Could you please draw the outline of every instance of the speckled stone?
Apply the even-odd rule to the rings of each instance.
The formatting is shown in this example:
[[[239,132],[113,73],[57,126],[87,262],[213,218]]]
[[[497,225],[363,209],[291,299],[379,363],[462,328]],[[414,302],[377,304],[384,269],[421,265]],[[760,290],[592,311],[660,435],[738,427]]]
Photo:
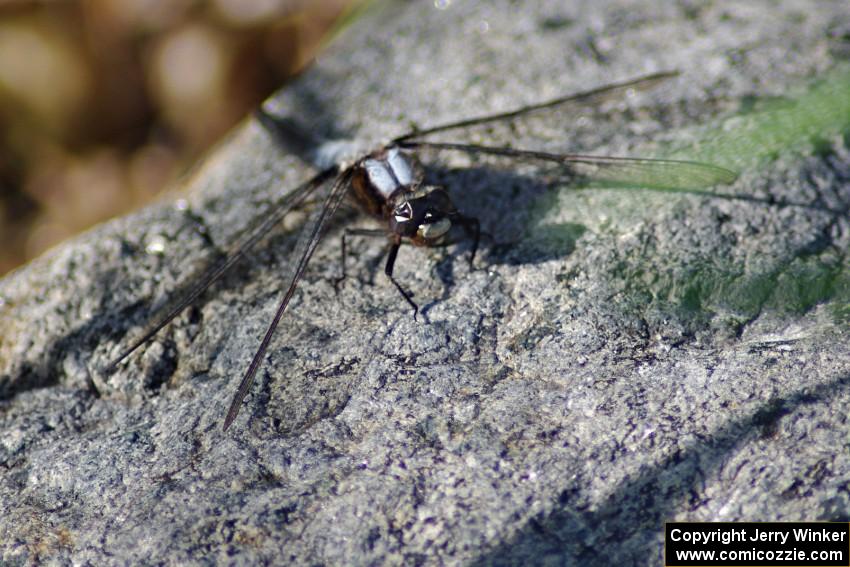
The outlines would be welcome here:
[[[661,70],[678,69],[682,75],[653,90],[586,108],[537,115],[510,128],[494,127],[444,139],[593,154],[708,159],[742,174],[721,196],[615,188],[577,189],[547,170],[452,154],[423,156],[430,180],[448,186],[461,210],[479,217],[487,234],[473,269],[466,262],[469,246],[401,250],[395,274],[415,295],[425,316],[417,320],[382,274],[383,242],[352,238],[346,281],[335,291],[343,226],[373,226],[370,220],[343,210],[322,242],[233,427],[224,435],[220,425],[235,387],[278,303],[303,215],[294,215],[236,270],[109,376],[98,371],[189,278],[219,254],[274,200],[310,175],[310,167],[278,147],[257,123],[247,120],[162,202],[69,241],[0,282],[0,563],[11,565],[241,565],[274,564],[382,565],[661,564],[665,520],[848,520],[850,349],[847,338],[850,162],[845,125],[818,129],[787,145],[775,129],[760,137],[747,133],[747,122],[774,108],[777,125],[794,112],[776,97],[805,97],[806,85],[846,61],[850,14],[842,3],[755,0],[750,2],[458,1],[378,3],[351,25],[302,77],[268,104],[269,110],[295,117],[315,135],[378,142],[418,126],[500,110]]]

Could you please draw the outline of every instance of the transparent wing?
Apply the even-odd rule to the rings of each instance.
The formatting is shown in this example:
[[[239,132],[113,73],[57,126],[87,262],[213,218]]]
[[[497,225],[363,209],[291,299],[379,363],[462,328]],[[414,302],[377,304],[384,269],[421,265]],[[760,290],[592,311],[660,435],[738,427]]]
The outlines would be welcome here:
[[[324,203],[317,214],[303,230],[301,239],[299,243],[300,256],[295,271],[273,319],[269,326],[242,379],[233,398],[223,425],[225,431],[229,428],[237,416],[242,403],[250,387],[267,350],[273,335],[321,238],[325,226],[336,211],[346,195],[350,184],[352,169],[349,168],[337,177]]]
[[[260,240],[291,211],[304,203],[306,199],[330,179],[338,173],[335,167],[323,171],[287,194],[271,207],[270,212],[262,217],[245,231],[243,235],[231,249],[226,256],[196,279],[190,280],[190,284],[183,293],[179,294],[160,311],[161,313],[140,337],[133,342],[102,369],[102,373],[110,373],[126,358],[149,340],[199,297],[202,293],[218,280],[232,267]]]
[[[595,156],[575,154],[559,154],[464,144],[419,142],[414,141],[398,144],[404,148],[414,150],[419,149],[457,151],[472,154],[501,156],[511,159],[529,161],[541,161],[559,164],[566,175],[594,182],[602,182],[615,186],[641,187],[671,190],[694,190],[719,185],[731,184],[737,177],[737,173],[721,167],[693,161]]]
[[[667,71],[644,76],[619,83],[610,84],[587,91],[573,94],[536,104],[524,106],[513,110],[444,124],[420,130],[416,130],[396,138],[391,142],[398,144],[422,138],[428,135],[446,131],[471,127],[494,122],[509,121],[540,110],[573,105],[581,105],[600,104],[605,101],[622,95],[630,90],[641,91],[650,89],[679,74],[678,71]]]

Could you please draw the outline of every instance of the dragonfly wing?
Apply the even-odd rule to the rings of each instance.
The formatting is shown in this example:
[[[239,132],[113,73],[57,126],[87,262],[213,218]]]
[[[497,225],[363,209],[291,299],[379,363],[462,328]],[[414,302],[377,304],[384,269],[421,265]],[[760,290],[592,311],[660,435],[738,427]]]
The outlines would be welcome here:
[[[420,139],[428,135],[446,131],[472,127],[495,122],[508,121],[524,116],[537,111],[559,107],[565,108],[569,106],[590,105],[598,105],[608,100],[618,97],[629,91],[641,91],[648,90],[679,74],[677,71],[667,71],[636,78],[624,82],[607,85],[590,90],[561,97],[540,103],[521,107],[510,111],[492,114],[444,124],[424,129],[416,130],[395,139],[391,143],[398,143]]]
[[[595,156],[574,154],[563,154],[463,144],[421,142],[415,141],[399,144],[403,148],[458,151],[475,155],[493,155],[515,160],[548,162],[559,164],[564,174],[583,180],[608,184],[609,186],[640,187],[669,190],[696,190],[718,185],[730,184],[737,178],[737,174],[730,170],[713,165],[694,161]]]
[[[643,187],[655,189],[684,190],[696,190],[718,185],[727,185],[735,181],[737,174],[730,170],[709,164],[691,161],[658,159],[626,158],[570,155],[563,156],[564,162],[570,168],[581,178],[589,181],[628,187]]]
[[[323,230],[342,202],[349,188],[353,169],[349,168],[338,176],[322,206],[303,230],[299,243],[296,249],[299,259],[287,289],[268,328],[241,381],[233,398],[223,425],[225,431],[229,428],[237,416],[242,403],[251,385],[271,341],[273,335],[321,238]]]
[[[112,372],[124,359],[149,340],[193,302],[207,289],[218,280],[232,267],[260,240],[290,212],[304,203],[306,199],[323,185],[337,173],[336,168],[330,168],[321,172],[281,198],[270,208],[268,213],[257,218],[244,232],[224,258],[196,278],[189,278],[189,285],[160,311],[161,315],[145,330],[143,334],[109,362],[101,371],[106,374]]]

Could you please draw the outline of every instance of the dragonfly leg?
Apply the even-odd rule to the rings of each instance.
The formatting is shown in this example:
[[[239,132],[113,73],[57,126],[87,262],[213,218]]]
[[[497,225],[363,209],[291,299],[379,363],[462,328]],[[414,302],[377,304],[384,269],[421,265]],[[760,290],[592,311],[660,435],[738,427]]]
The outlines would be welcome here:
[[[385,238],[387,234],[385,230],[377,229],[369,229],[345,228],[341,236],[341,241],[340,276],[334,279],[333,285],[337,294],[339,291],[339,287],[343,281],[347,278],[346,262],[347,254],[347,238],[351,236],[383,237]]]
[[[463,215],[458,215],[457,220],[468,235],[472,237],[473,242],[469,259],[470,268],[472,268],[475,256],[479,245],[481,233],[479,220],[476,218]]]
[[[388,255],[385,269],[385,273],[390,280],[408,303],[414,309],[413,316],[415,321],[419,310],[417,303],[416,305],[412,298],[412,294],[403,288],[392,275],[394,266],[401,243],[400,238],[397,238],[391,245]]]

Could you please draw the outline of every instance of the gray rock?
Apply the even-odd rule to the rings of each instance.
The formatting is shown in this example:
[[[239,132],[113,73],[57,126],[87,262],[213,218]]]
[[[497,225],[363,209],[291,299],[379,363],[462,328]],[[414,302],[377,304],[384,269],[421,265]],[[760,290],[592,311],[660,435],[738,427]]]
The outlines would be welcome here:
[[[847,251],[850,171],[842,62],[850,16],[841,4],[797,1],[593,3],[492,1],[378,4],[352,25],[311,70],[268,105],[277,113],[298,117],[316,135],[381,141],[409,128],[485,113],[670,68],[683,73],[660,88],[588,109],[540,114],[511,128],[482,128],[463,139],[535,149],[706,160],[741,171],[739,180],[719,195],[612,188],[581,189],[558,181],[553,172],[454,155],[427,156],[431,178],[449,186],[461,209],[480,218],[488,233],[474,270],[466,262],[467,245],[444,249],[403,248],[395,275],[415,293],[428,321],[416,321],[382,273],[383,243],[354,238],[347,280],[335,294],[341,227],[371,223],[345,211],[321,244],[233,428],[223,435],[220,428],[229,400],[278,302],[301,220],[294,215],[227,278],[109,376],[97,371],[138,333],[173,291],[218,255],[257,215],[310,174],[308,165],[280,150],[258,124],[248,120],[193,173],[184,187],[152,207],[76,238],[0,282],[0,558],[4,564],[549,564],[661,563],[665,520],[848,520],[850,356],[846,330],[850,299]],[[805,90],[816,76],[827,82]]]

